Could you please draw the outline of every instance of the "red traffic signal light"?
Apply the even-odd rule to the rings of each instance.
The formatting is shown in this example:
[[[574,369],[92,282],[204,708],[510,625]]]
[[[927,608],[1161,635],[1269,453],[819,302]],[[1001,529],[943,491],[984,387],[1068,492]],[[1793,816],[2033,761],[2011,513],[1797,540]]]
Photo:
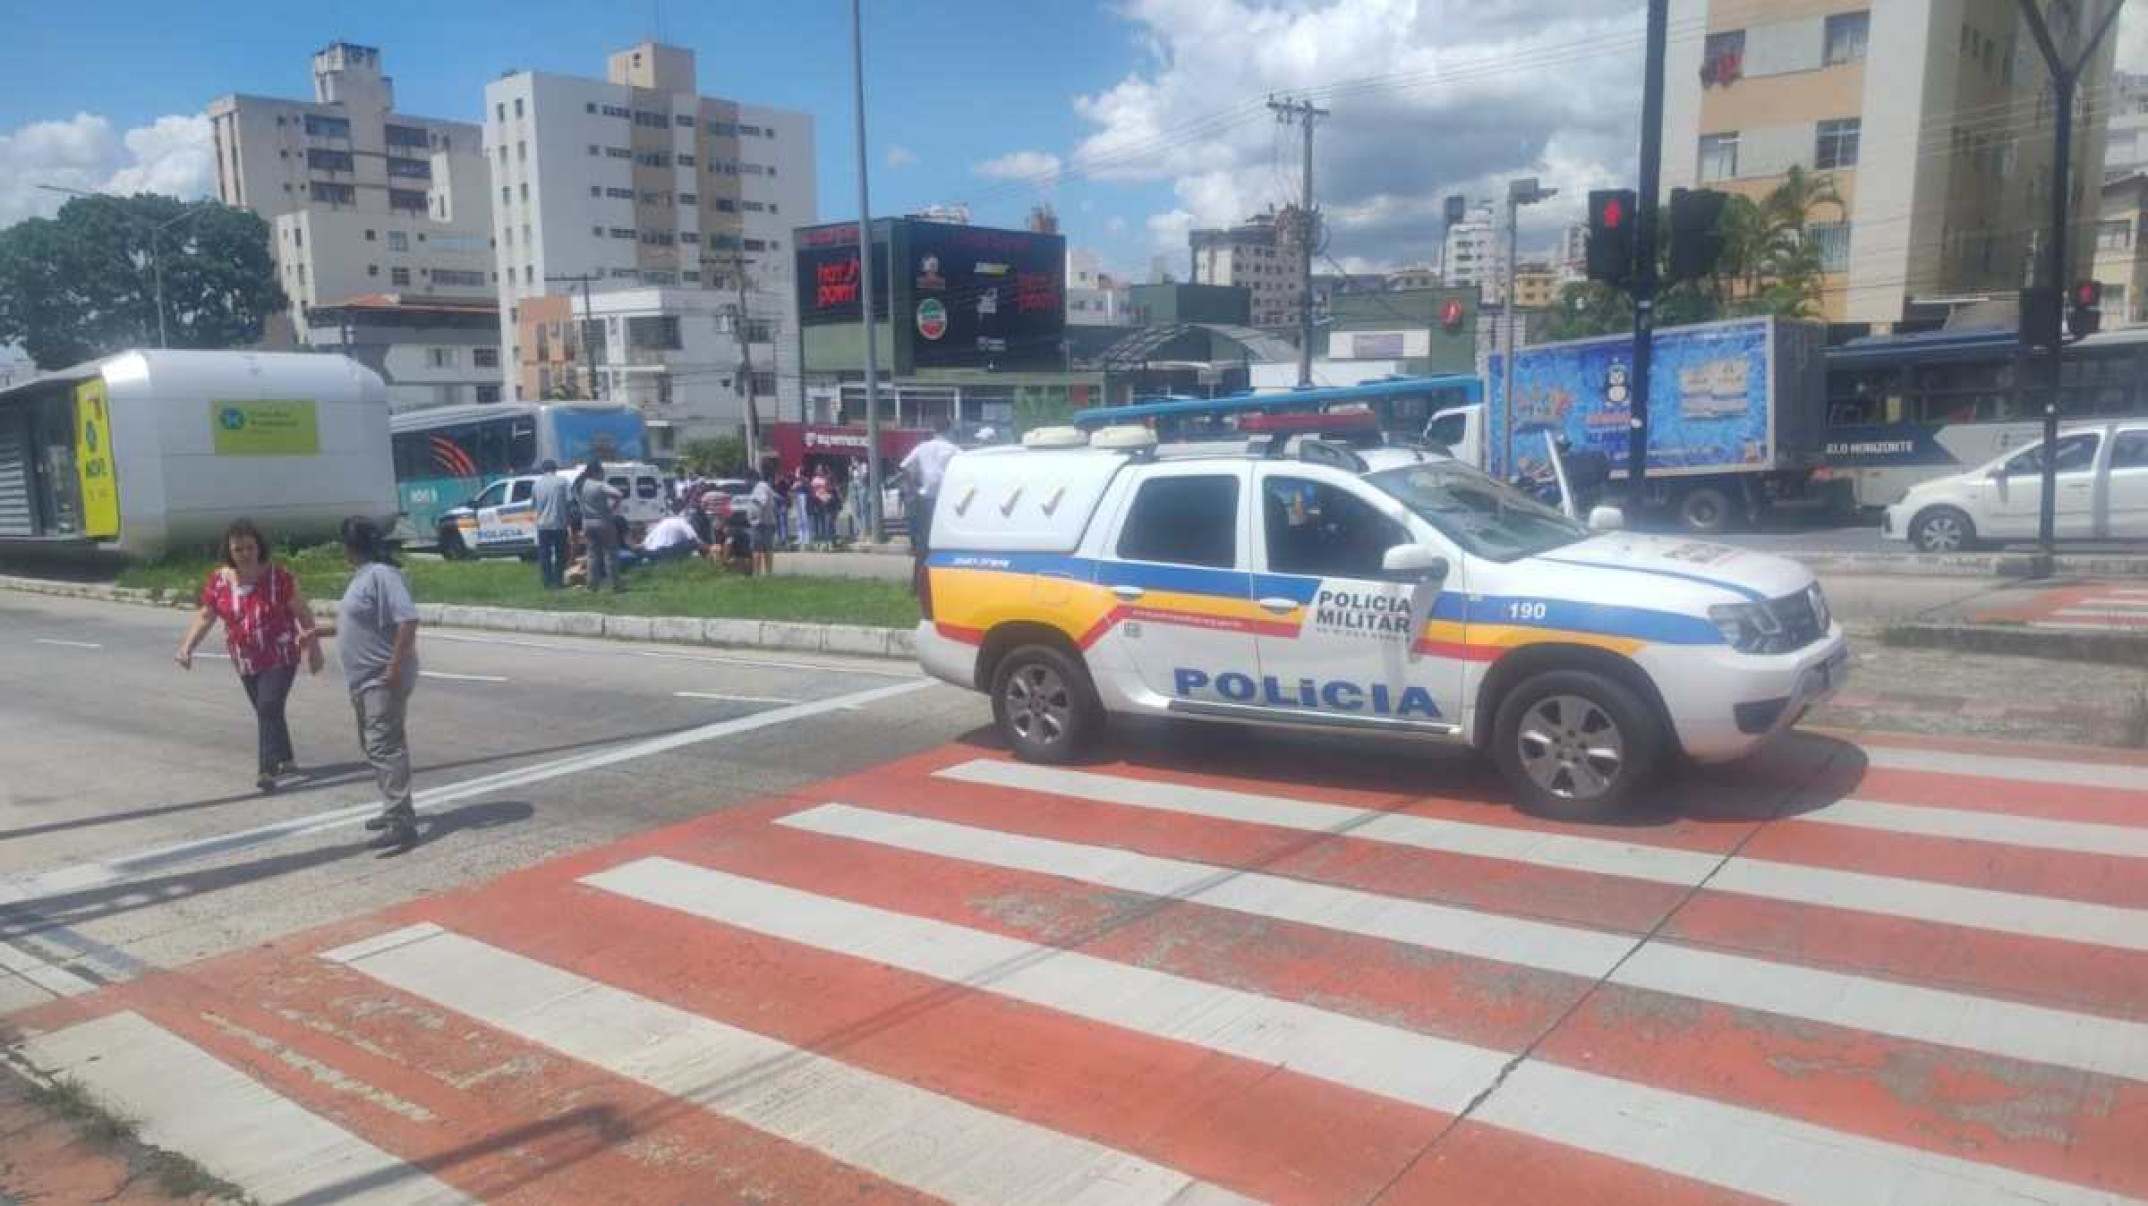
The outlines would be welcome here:
[[[1589,194],[1589,230],[1587,248],[1587,274],[1589,279],[1618,287],[1624,287],[1632,278],[1634,253],[1631,223],[1638,195],[1632,190],[1595,190]]]
[[[1440,324],[1445,331],[1452,333],[1460,330],[1466,316],[1466,310],[1460,299],[1450,298],[1441,303],[1439,314]]]
[[[2100,306],[2102,287],[2100,282],[2091,279],[2077,282],[2072,292],[2072,301],[2077,308],[2092,308]]]
[[[2090,279],[2077,282],[2070,292],[2071,310],[2067,317],[2067,327],[2077,340],[2100,332],[2102,315],[2100,309],[2102,287],[2099,281]]]

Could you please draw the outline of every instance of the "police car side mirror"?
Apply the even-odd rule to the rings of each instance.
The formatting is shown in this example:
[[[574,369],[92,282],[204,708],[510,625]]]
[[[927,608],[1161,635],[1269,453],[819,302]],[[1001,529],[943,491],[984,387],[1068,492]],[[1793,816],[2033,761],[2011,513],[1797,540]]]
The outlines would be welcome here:
[[[1625,526],[1625,516],[1620,508],[1607,505],[1599,505],[1592,509],[1588,518],[1588,526],[1591,530],[1601,532],[1613,532],[1622,530]]]
[[[1421,544],[1402,544],[1388,548],[1383,556],[1383,572],[1400,580],[1436,583],[1443,580],[1450,571],[1449,562],[1432,547]]]

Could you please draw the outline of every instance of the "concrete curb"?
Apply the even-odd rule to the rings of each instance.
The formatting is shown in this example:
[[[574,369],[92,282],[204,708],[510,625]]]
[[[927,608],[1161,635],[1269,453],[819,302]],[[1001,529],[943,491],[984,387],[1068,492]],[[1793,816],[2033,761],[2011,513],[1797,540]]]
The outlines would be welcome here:
[[[815,652],[855,656],[907,659],[915,657],[913,633],[907,629],[749,619],[612,615],[591,612],[530,610],[454,604],[419,603],[420,622],[440,626],[541,635],[589,637],[788,652]],[[191,596],[95,583],[82,583],[0,575],[0,589],[54,596],[184,609],[194,606]],[[334,604],[315,600],[316,614],[333,616]]]
[[[2148,667],[2148,633],[2076,631],[1990,624],[1899,623],[1886,626],[1879,634],[1883,644],[1900,647],[1940,648],[1964,652],[2006,654],[2117,665]]]
[[[1940,555],[1912,553],[1802,552],[1791,550],[1780,553],[1816,571],[1853,576],[1989,577],[2013,579],[2029,578],[2034,568],[2033,556],[2023,553],[1977,553]],[[2060,555],[2054,559],[2054,575],[2072,578],[2102,579],[2148,577],[2148,556],[2117,554]]]

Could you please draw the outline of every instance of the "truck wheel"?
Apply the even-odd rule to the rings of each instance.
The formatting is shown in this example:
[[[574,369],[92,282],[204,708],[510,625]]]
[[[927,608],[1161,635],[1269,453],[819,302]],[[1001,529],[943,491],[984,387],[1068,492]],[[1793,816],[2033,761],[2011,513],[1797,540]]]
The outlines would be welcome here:
[[[438,531],[438,548],[443,559],[452,561],[473,559],[475,555],[463,540],[459,528],[452,525],[443,525]]]
[[[1550,671],[1529,678],[1507,694],[1497,712],[1493,742],[1494,759],[1525,810],[1565,820],[1602,820],[1614,817],[1660,764],[1666,739],[1663,725],[1649,706],[1624,685],[1589,671]]]
[[[1966,513],[1952,507],[1936,507],[1917,514],[1911,524],[1909,534],[1912,545],[1921,552],[1939,554],[1967,551],[1975,547],[1977,540],[1973,521]]]
[[[1002,658],[993,676],[992,696],[995,722],[1001,734],[1018,757],[1026,761],[1059,764],[1073,760],[1102,731],[1104,716],[1084,668],[1065,654],[1049,646],[1033,645],[1019,647]]]
[[[1698,534],[1719,534],[1729,528],[1734,511],[1732,501],[1726,492],[1715,486],[1695,486],[1680,495],[1677,510],[1680,525],[1685,531]]]

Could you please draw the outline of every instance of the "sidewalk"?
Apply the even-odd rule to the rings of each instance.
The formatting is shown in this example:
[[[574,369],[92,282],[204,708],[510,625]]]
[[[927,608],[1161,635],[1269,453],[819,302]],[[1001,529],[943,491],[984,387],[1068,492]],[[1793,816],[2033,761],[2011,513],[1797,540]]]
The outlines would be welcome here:
[[[1894,644],[2053,658],[2115,666],[2148,667],[2148,587],[2130,585],[2131,581],[2045,580],[1954,592],[1938,589],[1912,590],[1892,597],[1880,584],[1885,580],[1867,580],[1837,598],[1835,582],[1827,583],[1831,598],[1847,624],[1855,617],[1883,624],[1885,639]]]

